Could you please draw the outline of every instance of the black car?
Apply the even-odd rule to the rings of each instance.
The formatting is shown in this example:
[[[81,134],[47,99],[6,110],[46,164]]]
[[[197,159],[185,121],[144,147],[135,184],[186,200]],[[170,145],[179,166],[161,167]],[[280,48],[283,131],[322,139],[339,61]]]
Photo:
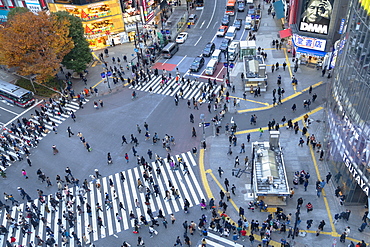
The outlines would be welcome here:
[[[224,15],[224,17],[222,19],[222,25],[227,26],[229,25],[230,20],[230,16],[228,15]]]
[[[202,54],[203,54],[204,57],[210,57],[214,51],[215,49],[215,44],[211,42],[208,42],[205,47]]]
[[[229,45],[231,41],[231,39],[228,39],[224,38],[221,43],[220,47],[219,48],[222,52],[226,51],[226,50]]]
[[[197,56],[192,63],[190,67],[190,70],[193,72],[197,72],[204,66],[205,60],[202,56]]]
[[[233,24],[234,28],[235,26],[237,30],[240,30],[242,25],[242,19],[235,19]]]

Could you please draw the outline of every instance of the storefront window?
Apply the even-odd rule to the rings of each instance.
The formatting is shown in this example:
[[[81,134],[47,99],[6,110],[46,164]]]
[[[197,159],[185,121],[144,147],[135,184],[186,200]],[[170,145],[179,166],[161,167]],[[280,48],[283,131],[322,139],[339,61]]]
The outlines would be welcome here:
[[[66,11],[75,16],[80,18],[85,21],[102,18],[113,14],[118,14],[116,13],[112,13],[109,4],[101,3],[97,3],[99,4],[93,4],[83,8],[77,6],[69,5],[65,6]]]

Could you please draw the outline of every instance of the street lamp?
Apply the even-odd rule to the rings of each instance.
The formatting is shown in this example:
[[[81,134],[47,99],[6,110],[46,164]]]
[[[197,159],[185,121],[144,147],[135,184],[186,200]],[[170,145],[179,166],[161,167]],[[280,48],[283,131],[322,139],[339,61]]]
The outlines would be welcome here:
[[[227,77],[227,82],[230,83],[229,67],[229,54],[228,47],[227,45],[226,52],[227,66],[227,74],[226,79]]]
[[[297,205],[297,210],[295,214],[296,218],[295,216],[295,222],[293,230],[293,234],[292,239],[296,238],[295,237],[296,232],[298,223],[298,221],[300,214],[300,207],[301,207],[298,203]]]
[[[202,127],[203,135],[203,142],[205,139],[205,115],[204,114],[200,114],[200,118]]]
[[[137,21],[135,22],[136,26],[136,40],[135,44],[136,50],[139,46],[140,52],[140,54],[143,66],[145,65],[144,60],[143,53],[140,40],[139,33],[140,35],[139,31],[139,27],[138,25],[139,21]],[[139,59],[139,54],[138,50],[137,51],[137,55],[138,61],[140,64]]]

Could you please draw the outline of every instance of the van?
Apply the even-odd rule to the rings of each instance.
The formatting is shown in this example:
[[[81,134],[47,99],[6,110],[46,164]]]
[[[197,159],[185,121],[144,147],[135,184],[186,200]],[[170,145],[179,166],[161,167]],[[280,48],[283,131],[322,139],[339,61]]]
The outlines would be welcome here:
[[[252,20],[251,16],[247,16],[245,20],[245,24],[244,28],[248,30],[250,30],[252,27]]]
[[[218,62],[216,59],[211,59],[208,63],[206,68],[205,70],[205,74],[208,75],[213,75],[213,74],[216,69]]]
[[[228,30],[225,36],[226,40],[227,39],[233,40],[235,38],[236,32],[237,31],[235,26],[231,26]]]
[[[220,62],[221,56],[221,50],[217,49],[212,53],[211,58],[211,60],[216,60],[218,64],[219,60]]]
[[[237,40],[231,42],[233,43],[230,44],[228,48],[228,52],[229,60],[232,61],[233,61],[238,57],[240,48],[240,41],[235,41]]]
[[[166,58],[172,58],[172,57],[179,49],[179,45],[176,43],[169,43],[163,48],[162,53],[163,57]]]
[[[196,23],[197,19],[198,19],[196,14],[190,14],[188,19],[190,24],[193,25]]]
[[[247,0],[248,5],[249,3],[252,4],[253,4],[253,0]]]

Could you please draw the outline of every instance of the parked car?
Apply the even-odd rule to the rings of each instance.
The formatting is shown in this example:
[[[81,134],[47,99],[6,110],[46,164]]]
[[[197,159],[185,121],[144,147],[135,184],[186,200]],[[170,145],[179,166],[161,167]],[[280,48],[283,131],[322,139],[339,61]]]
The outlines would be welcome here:
[[[219,48],[222,52],[226,51],[231,41],[232,40],[228,39],[224,38],[221,43],[220,47]]]
[[[199,71],[204,65],[205,61],[204,57],[200,56],[197,56],[193,61],[190,67],[190,71],[195,72],[199,72]]]
[[[235,19],[233,25],[234,26],[235,26],[237,30],[240,30],[242,25],[242,19]]]
[[[230,16],[228,15],[224,15],[222,19],[222,23],[221,21],[222,25],[227,26],[229,25],[230,20]]]
[[[238,12],[244,12],[245,8],[245,3],[243,2],[238,2]]]
[[[224,37],[228,29],[228,26],[220,26],[220,27],[217,32],[217,37]]]
[[[184,43],[188,37],[188,33],[186,32],[183,32],[179,33],[179,34],[176,39],[176,43]]]
[[[213,52],[214,52],[215,48],[215,44],[211,42],[208,42],[203,50],[203,53],[202,53],[204,57],[210,57]]]

